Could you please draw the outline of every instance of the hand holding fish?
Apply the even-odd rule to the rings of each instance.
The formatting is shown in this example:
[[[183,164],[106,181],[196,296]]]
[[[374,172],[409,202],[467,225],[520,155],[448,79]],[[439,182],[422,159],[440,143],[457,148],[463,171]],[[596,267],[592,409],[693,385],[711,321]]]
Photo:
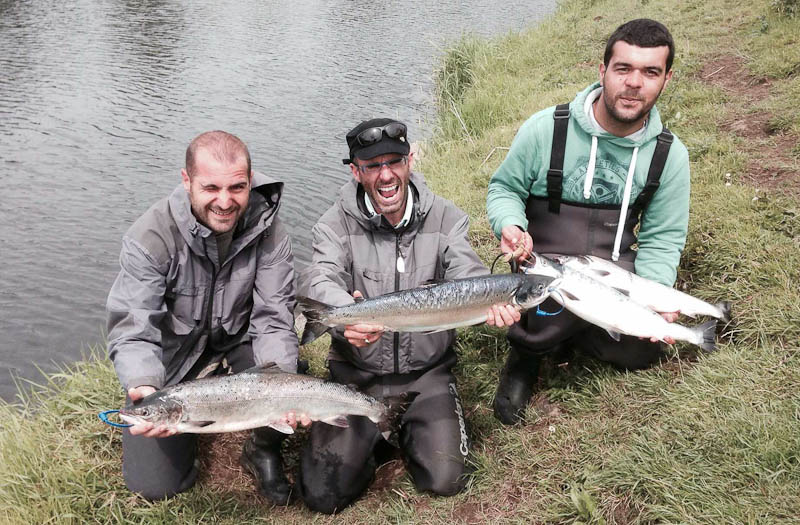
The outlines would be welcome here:
[[[380,325],[364,324],[364,323],[359,324],[345,325],[343,335],[350,343],[358,348],[367,346],[379,340],[384,331],[384,327]],[[357,300],[364,298],[360,291],[355,290],[352,296]]]
[[[502,253],[506,254],[507,261],[514,257],[518,262],[528,259],[533,249],[533,241],[531,235],[527,232],[522,230],[519,226],[514,225],[510,225],[504,227],[501,231],[500,248]]]
[[[155,425],[151,422],[145,421],[140,421],[129,428],[131,435],[142,435],[146,437],[160,438],[169,437],[175,435],[177,431],[168,429],[165,425]],[[128,389],[128,396],[133,403],[157,391],[154,387],[147,385],[136,387]]]
[[[311,425],[312,421],[306,413],[297,414],[293,411],[289,411],[285,416],[285,423],[289,425],[292,429],[296,429],[299,422],[303,427],[308,427]]]
[[[520,308],[517,306],[509,304],[497,304],[490,307],[487,316],[486,324],[499,327],[510,326],[519,321],[521,317]]]
[[[674,312],[658,312],[667,322],[672,323],[676,321],[679,317],[680,311]],[[668,336],[663,339],[663,342],[669,344],[675,344],[676,340],[672,337]],[[651,342],[656,343],[660,341],[658,338],[652,337],[650,339]]]

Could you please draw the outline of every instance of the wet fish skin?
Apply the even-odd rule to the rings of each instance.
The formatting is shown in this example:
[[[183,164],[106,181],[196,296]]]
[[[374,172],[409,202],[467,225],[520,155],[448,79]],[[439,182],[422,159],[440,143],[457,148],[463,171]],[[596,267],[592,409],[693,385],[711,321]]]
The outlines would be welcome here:
[[[611,262],[601,258],[592,256],[557,256],[553,259],[561,264],[574,269],[625,293],[632,299],[658,312],[679,312],[693,318],[699,315],[714,317],[726,323],[731,320],[730,303],[726,301],[712,304],[675,289],[637,275]]]
[[[305,297],[298,297],[298,303],[307,320],[300,344],[308,344],[331,328],[355,324],[365,324],[380,325],[389,331],[434,332],[486,322],[488,309],[494,304],[514,304],[525,310],[543,302],[547,297],[549,284],[553,280],[548,276],[516,274],[492,274],[483,276],[452,280],[436,284],[386,294],[344,306],[336,307]]]
[[[287,412],[306,413],[311,420],[346,427],[348,415],[364,416],[373,421],[390,441],[402,415],[418,393],[410,392],[398,397],[388,398],[383,402],[347,386],[306,375],[286,373],[269,364],[236,374],[215,376],[186,382],[162,389],[120,410],[120,419],[133,424],[147,421],[181,433],[207,433],[230,432],[268,426],[287,434],[293,433],[293,429],[283,420]]]
[[[579,317],[608,331],[611,336],[618,340],[619,334],[663,340],[667,338],[684,341],[700,346],[705,351],[715,350],[716,319],[694,327],[690,327],[666,321],[661,315],[645,305],[639,303],[617,290],[567,265],[563,265],[552,259],[536,254],[537,259],[534,267],[529,267],[525,272],[540,272],[549,276],[558,276],[549,286],[553,290],[551,297]]]

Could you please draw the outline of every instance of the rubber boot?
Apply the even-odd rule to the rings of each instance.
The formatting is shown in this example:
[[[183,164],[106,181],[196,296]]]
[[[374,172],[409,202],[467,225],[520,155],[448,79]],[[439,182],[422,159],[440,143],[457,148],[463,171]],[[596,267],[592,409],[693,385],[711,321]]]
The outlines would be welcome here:
[[[493,404],[494,413],[496,418],[505,425],[512,425],[521,421],[538,379],[541,359],[540,355],[517,350],[512,345],[505,364],[500,374],[498,385]]]
[[[285,506],[291,502],[292,491],[284,471],[280,447],[285,435],[269,427],[254,429],[250,438],[244,444],[240,461],[241,465],[255,477],[260,493],[275,505]]]

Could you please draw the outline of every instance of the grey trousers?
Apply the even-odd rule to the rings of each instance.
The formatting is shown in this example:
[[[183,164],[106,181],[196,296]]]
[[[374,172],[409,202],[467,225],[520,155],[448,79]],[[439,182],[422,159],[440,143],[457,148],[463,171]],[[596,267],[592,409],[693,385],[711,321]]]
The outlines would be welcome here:
[[[180,434],[165,438],[153,438],[131,435],[128,429],[123,429],[122,440],[123,455],[122,468],[124,481],[129,489],[152,501],[171,497],[192,487],[195,483],[198,472],[195,462],[197,438],[196,434]],[[255,366],[252,348],[249,342],[223,354],[228,367],[234,374]],[[202,356],[198,366],[191,370],[187,379],[193,377],[210,362],[223,356],[210,354]],[[271,429],[259,429],[263,436],[265,431],[272,434],[278,447],[283,435]]]
[[[419,393],[404,415],[400,435],[400,448],[415,485],[419,490],[428,491],[441,495],[452,495],[462,491],[467,481],[467,475],[471,470],[467,462],[470,445],[461,403],[451,369],[456,362],[456,354],[451,348],[439,363],[424,371],[378,376],[357,368],[345,361],[329,361],[332,380],[340,383],[357,385],[362,391],[380,398],[412,390]],[[374,423],[365,417],[348,416],[349,428],[342,428],[320,423],[313,423],[308,441],[301,452],[300,492],[306,505],[313,510],[328,513],[340,511],[363,493],[373,478],[376,468],[375,447],[383,439]]]

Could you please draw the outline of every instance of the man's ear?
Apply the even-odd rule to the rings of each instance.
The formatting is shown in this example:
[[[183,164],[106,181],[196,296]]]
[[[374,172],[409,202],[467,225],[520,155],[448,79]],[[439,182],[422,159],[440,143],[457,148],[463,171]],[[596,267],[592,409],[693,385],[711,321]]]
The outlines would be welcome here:
[[[416,158],[414,153],[412,150],[408,155],[408,167],[410,171],[413,170],[414,163]]]
[[[666,73],[665,78],[665,82],[663,86],[662,87],[662,91],[666,88],[669,83],[671,79],[673,74],[673,70],[671,69]]]
[[[357,182],[361,183],[360,176],[360,172],[355,162],[350,162],[349,166],[354,177]]]
[[[191,181],[189,176],[188,173],[185,168],[181,170],[181,172],[183,185],[186,191],[189,192],[190,190],[191,185]]]
[[[602,84],[606,69],[605,65],[602,61],[599,66],[599,80]]]

